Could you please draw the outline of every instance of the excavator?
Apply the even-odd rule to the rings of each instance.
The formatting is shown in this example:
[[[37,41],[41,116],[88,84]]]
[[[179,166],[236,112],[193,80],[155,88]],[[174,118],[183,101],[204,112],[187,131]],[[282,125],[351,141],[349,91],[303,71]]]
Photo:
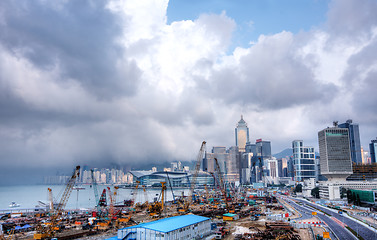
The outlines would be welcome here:
[[[162,187],[161,194],[160,193],[161,198],[161,202],[157,201],[150,204],[149,203],[148,209],[150,216],[154,216],[152,217],[158,216],[156,217],[160,216],[164,209],[165,194],[166,188],[166,182],[160,182]]]
[[[51,205],[51,215],[50,224],[46,226],[38,225],[36,230],[37,230],[35,234],[34,235],[34,239],[43,239],[52,238],[55,236],[56,232],[58,229],[57,224],[59,223],[58,218],[62,214],[67,203],[77,178],[79,177],[80,171],[80,166],[76,166],[76,167],[71,177],[66,186],[62,196],[59,203],[56,207],[54,206],[52,201],[52,197],[50,197]],[[51,189],[49,189],[49,196],[52,196]]]

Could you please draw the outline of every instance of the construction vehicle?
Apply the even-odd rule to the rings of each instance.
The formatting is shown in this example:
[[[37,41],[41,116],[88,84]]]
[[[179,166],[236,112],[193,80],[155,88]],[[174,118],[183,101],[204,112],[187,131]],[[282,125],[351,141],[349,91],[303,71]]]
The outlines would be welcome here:
[[[133,211],[136,211],[136,208],[146,206],[148,209],[147,193],[145,187],[145,185],[142,185],[144,194],[144,197],[146,201],[145,205],[140,205],[136,202],[137,200],[137,196],[139,191],[140,181],[136,181],[136,185],[133,193],[132,194],[133,196],[131,201],[131,205],[129,210],[128,215],[125,214],[120,211],[117,215],[115,223],[115,227],[120,228],[118,227],[123,226],[130,223],[132,221],[133,223],[132,216]],[[117,189],[118,189],[118,187],[114,187]]]
[[[9,240],[13,239],[15,233],[15,229],[13,229],[8,232],[8,236],[6,238],[4,234],[1,234],[0,236],[0,240]]]
[[[166,189],[166,182],[160,182],[162,187],[160,195],[161,199],[161,202],[157,201],[150,204],[149,205],[148,210],[151,216],[160,216],[164,210],[165,193]]]
[[[193,202],[194,196],[194,191],[196,183],[196,181],[200,168],[201,163],[204,155],[206,144],[206,143],[207,142],[203,141],[200,148],[197,158],[195,169],[192,179],[190,183],[190,191],[188,196],[185,200],[183,207],[178,208],[178,212],[184,213],[189,211],[190,204]]]
[[[76,167],[70,179],[66,185],[65,189],[59,203],[56,207],[52,204],[53,208],[49,211],[52,211],[51,219],[50,220],[50,224],[46,226],[43,226],[39,224],[37,227],[37,231],[34,235],[34,239],[40,239],[53,238],[55,235],[57,230],[58,218],[63,212],[64,209],[67,203],[71,193],[76,180],[79,176],[79,174],[80,166],[76,166]],[[50,201],[53,198],[51,197]],[[51,192],[50,189],[49,192]]]

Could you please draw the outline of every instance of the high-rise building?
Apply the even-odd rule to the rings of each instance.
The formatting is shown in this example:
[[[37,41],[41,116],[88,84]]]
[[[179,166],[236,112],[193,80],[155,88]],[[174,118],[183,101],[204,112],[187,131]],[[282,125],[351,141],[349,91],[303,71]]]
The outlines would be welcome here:
[[[249,142],[247,142],[245,148],[245,152],[249,153],[253,153],[254,157],[255,156],[257,155],[257,151],[256,144],[252,144]]]
[[[292,143],[293,154],[294,168],[294,173],[295,181],[303,181],[310,178],[314,178],[316,177],[315,164],[315,156],[314,147],[307,147],[303,145],[303,141],[301,140],[294,140]]]
[[[291,155],[287,161],[287,177],[290,177],[293,181],[294,177],[294,163],[293,156],[292,157]]]
[[[240,152],[245,152],[245,147],[247,142],[249,142],[249,129],[246,122],[244,120],[242,115],[241,114],[241,118],[237,125],[235,129],[235,137],[236,145],[238,148]]]
[[[265,158],[269,158],[272,157],[271,150],[271,142],[269,141],[263,141],[262,139],[258,139],[257,138],[256,143],[257,156]]]
[[[278,167],[279,177],[284,177],[283,174],[283,159],[281,158],[279,159],[277,159]]]
[[[361,149],[360,138],[359,129],[359,125],[355,123],[353,123],[351,119],[350,119],[345,122],[346,123],[339,124],[339,128],[347,128],[349,132],[349,141],[351,153],[351,158],[354,163],[362,163]]]
[[[223,173],[226,180],[232,182],[239,181],[239,169],[240,159],[239,152],[237,147],[233,146],[228,149],[225,147],[213,147],[211,153],[206,153],[203,162],[203,171],[210,172],[215,172],[215,164],[214,157],[218,160],[221,172]]]
[[[320,164],[321,174],[330,180],[330,179],[335,178],[345,178],[352,174],[352,167],[351,154],[349,140],[349,133],[347,128],[339,128],[336,121],[334,123],[334,127],[329,127],[319,132],[318,131],[318,136],[320,155]]]
[[[370,144],[369,145],[371,159],[371,163],[377,163],[377,137],[376,140],[372,140]]]
[[[239,177],[240,161],[240,153],[238,147],[234,146],[231,146],[227,151],[227,155],[228,157],[226,163],[226,171],[227,169],[226,177],[228,181],[233,182],[239,181],[240,175]]]

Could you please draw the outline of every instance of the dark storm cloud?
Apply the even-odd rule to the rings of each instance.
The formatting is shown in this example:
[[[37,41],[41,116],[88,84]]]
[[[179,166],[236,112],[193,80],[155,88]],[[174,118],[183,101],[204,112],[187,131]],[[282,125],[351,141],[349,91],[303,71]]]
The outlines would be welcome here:
[[[333,120],[345,116],[347,111],[368,118],[370,129],[375,130],[370,119],[376,119],[376,60],[376,37],[372,38],[375,30],[374,1],[365,1],[358,6],[352,1],[335,1],[330,10],[328,28],[296,34],[285,32],[260,37],[258,41],[246,49],[237,49],[229,56],[225,52],[230,43],[235,23],[224,14],[204,15],[193,21],[189,20],[166,25],[164,7],[149,6],[149,2],[128,1],[125,6],[115,4],[110,12],[103,1],[0,1],[0,163],[0,183],[3,176],[16,178],[16,174],[5,174],[13,169],[28,168],[35,176],[59,168],[67,169],[69,174],[75,164],[86,164],[99,167],[111,165],[144,164],[160,161],[189,160],[194,159],[202,140],[208,140],[207,151],[214,144],[229,146],[234,144],[234,127],[242,113],[250,126],[251,136],[272,140],[275,151],[285,148],[294,138],[304,138],[305,142],[317,142],[317,132]],[[354,9],[348,30],[343,27],[348,21],[347,10]],[[330,64],[334,69],[324,65],[333,61],[340,61],[339,70],[336,63]],[[349,115],[359,123],[366,122]]]
[[[0,7],[3,14],[0,24],[0,43],[15,55],[29,59],[36,67],[49,70],[58,67],[62,74],[59,79],[54,80],[64,81],[68,79],[74,79],[99,98],[107,98],[116,96],[133,94],[138,83],[140,72],[133,61],[124,62],[120,66],[119,61],[123,56],[125,50],[116,42],[122,34],[121,19],[106,9],[106,1],[82,1],[50,2],[42,1],[2,1]]]

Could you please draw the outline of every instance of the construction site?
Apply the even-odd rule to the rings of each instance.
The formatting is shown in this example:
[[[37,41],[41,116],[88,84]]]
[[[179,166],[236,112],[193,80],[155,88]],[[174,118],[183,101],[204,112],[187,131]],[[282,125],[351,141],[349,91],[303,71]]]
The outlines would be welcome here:
[[[160,182],[160,194],[152,201],[136,202],[138,192],[147,195],[148,188],[137,180],[133,186],[134,194],[120,203],[115,201],[120,186],[110,186],[99,190],[92,171],[92,184],[96,201],[96,207],[88,211],[83,211],[66,209],[66,205],[71,194],[80,171],[80,166],[75,167],[72,175],[65,187],[63,194],[57,201],[53,198],[52,189],[47,189],[49,196],[49,206],[44,210],[21,212],[15,217],[16,213],[3,214],[0,221],[1,231],[0,239],[180,239],[184,237],[195,239],[313,239],[309,229],[297,229],[288,222],[299,216],[288,208],[275,197],[276,191],[269,191],[265,188],[254,189],[246,186],[233,186],[225,181],[216,158],[215,161],[215,185],[198,188],[196,179],[199,173],[205,147],[204,141],[200,148],[187,195],[175,196],[173,200],[166,201],[166,191],[174,191],[169,181]],[[145,228],[149,231],[150,237],[138,237],[138,231],[145,233]]]

